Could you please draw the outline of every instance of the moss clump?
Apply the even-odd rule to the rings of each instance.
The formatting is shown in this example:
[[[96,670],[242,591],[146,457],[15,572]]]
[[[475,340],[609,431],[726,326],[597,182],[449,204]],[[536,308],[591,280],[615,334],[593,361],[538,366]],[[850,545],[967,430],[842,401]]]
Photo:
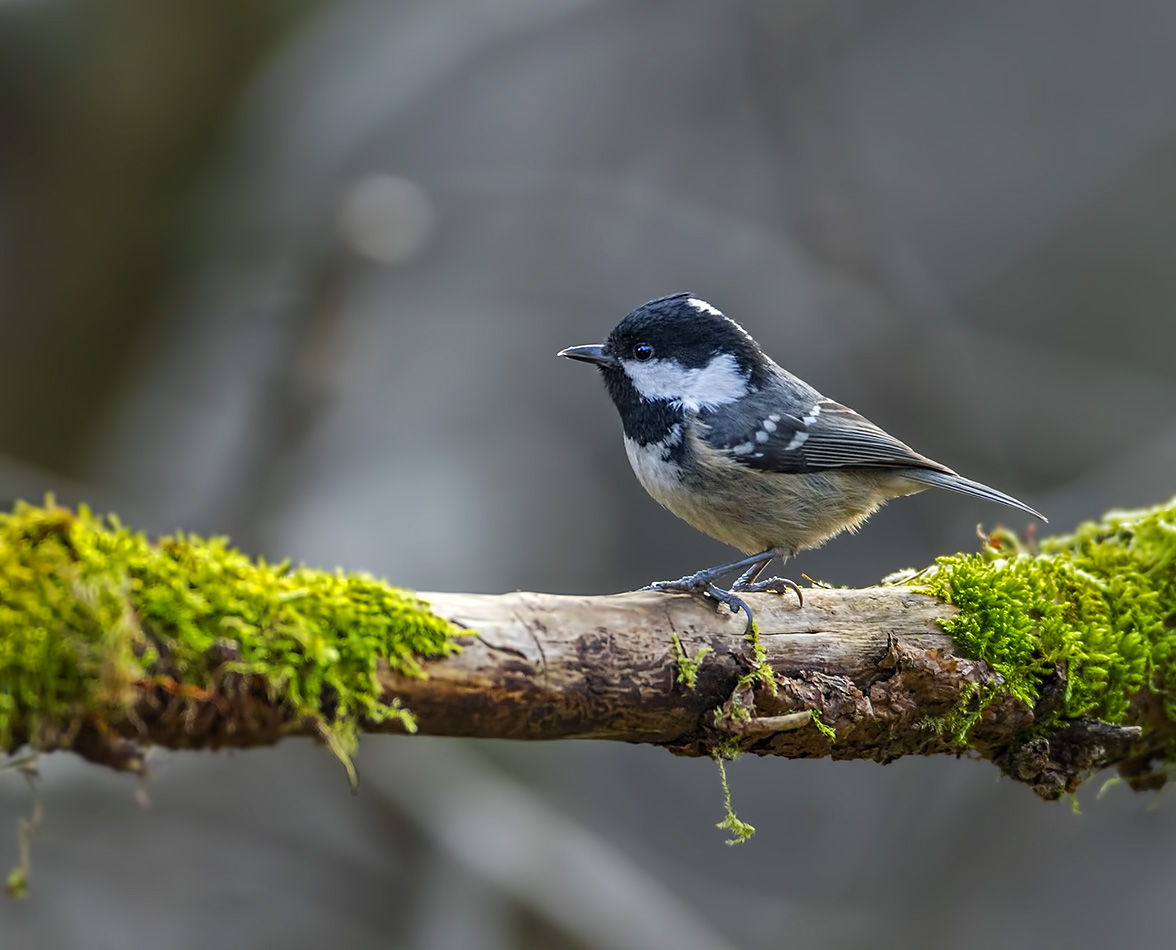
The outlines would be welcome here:
[[[221,539],[178,535],[153,542],[116,521],[55,506],[50,498],[44,508],[21,504],[10,514],[0,514],[0,749],[11,751],[23,744],[42,749],[64,746],[81,729],[126,721],[142,692],[161,689],[177,696],[209,697],[226,671],[257,679],[273,701],[286,708],[291,729],[313,728],[346,762],[362,724],[399,718],[411,729],[409,712],[383,699],[376,675],[378,661],[406,674],[420,673],[418,659],[454,650],[450,627],[410,594],[364,576],[325,572],[251,560]]]
[[[690,657],[677,634],[673,634],[671,639],[678,670],[676,682],[689,690],[694,689],[697,683],[698,674],[705,657],[713,653],[713,649],[707,645],[700,646],[693,657]]]
[[[1028,552],[1007,535],[991,538],[981,554],[945,556],[925,576],[923,590],[959,606],[960,613],[943,625],[964,651],[999,671],[1010,694],[1030,706],[1037,704],[1046,680],[1063,683],[1055,713],[1039,726],[1044,730],[1064,719],[1087,716],[1118,725],[1125,720],[1133,698],[1146,687],[1162,697],[1167,715],[1176,721],[1176,500],[1151,509],[1109,512],[1102,521],[1083,524],[1074,533],[1043,540],[1039,552]]]

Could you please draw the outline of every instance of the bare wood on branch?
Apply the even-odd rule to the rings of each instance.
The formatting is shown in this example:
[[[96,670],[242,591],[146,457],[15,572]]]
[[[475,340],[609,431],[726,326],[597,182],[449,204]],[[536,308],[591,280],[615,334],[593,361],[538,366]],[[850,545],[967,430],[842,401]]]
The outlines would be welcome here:
[[[791,598],[764,594],[752,599],[764,660],[774,675],[774,687],[747,675],[756,667],[743,620],[693,597],[642,592],[604,597],[574,597],[520,592],[506,595],[424,594],[435,612],[473,631],[460,655],[426,663],[427,680],[388,675],[384,686],[412,709],[425,734],[526,739],[591,738],[656,744],[682,755],[710,755],[734,741],[740,750],[761,755],[890,761],[908,754],[969,754],[989,759],[1045,797],[1054,799],[1103,766],[1121,764],[1126,773],[1137,772],[1171,732],[1166,718],[1141,698],[1133,722],[1121,727],[1080,719],[1047,736],[1033,735],[1034,711],[999,690],[1000,678],[985,663],[962,656],[938,624],[956,609],[903,586],[851,590],[807,589],[802,608]],[[681,682],[681,654],[701,658],[693,687]],[[833,740],[813,722],[815,715],[835,733]],[[1148,742],[1144,747],[1140,725],[1146,718]],[[1047,690],[1038,711],[1052,704]]]
[[[756,676],[755,649],[744,634],[744,620],[692,596],[646,592],[590,597],[519,592],[501,595],[430,593],[420,595],[437,614],[470,631],[459,654],[424,661],[425,679],[381,669],[380,676],[386,699],[397,699],[413,712],[421,734],[529,740],[580,738],[655,744],[681,755],[702,756],[738,751],[795,758],[867,759],[885,763],[907,754],[965,754],[990,760],[1047,799],[1073,790],[1096,769],[1111,765],[1146,786],[1152,757],[1171,737],[1171,724],[1144,694],[1127,723],[1118,727],[1087,719],[1072,721],[1046,735],[1035,734],[1034,725],[1056,709],[1046,689],[1036,712],[1002,691],[1000,677],[986,663],[963,656],[939,626],[956,608],[901,586],[854,590],[808,589],[801,608],[793,598],[768,594],[750,597],[771,682]],[[207,697],[145,695],[128,722],[111,726],[132,744],[145,740],[171,748],[240,747],[272,743],[293,732],[309,731],[247,679]],[[118,748],[80,735],[74,750],[119,767]],[[392,719],[364,731],[402,731]]]

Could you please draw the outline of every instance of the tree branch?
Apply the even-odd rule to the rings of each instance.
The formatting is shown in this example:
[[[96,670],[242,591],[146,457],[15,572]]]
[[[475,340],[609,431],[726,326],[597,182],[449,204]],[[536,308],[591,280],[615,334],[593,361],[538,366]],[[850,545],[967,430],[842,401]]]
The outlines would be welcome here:
[[[139,771],[148,744],[179,748],[249,747],[298,733],[318,735],[345,760],[358,731],[523,739],[595,738],[655,744],[681,755],[865,758],[884,763],[908,754],[965,754],[986,758],[1048,799],[1073,790],[1096,769],[1114,764],[1136,789],[1161,785],[1175,730],[1169,698],[1176,691],[1176,504],[1145,511],[1116,513],[1029,552],[1008,534],[988,538],[982,554],[950,557],[906,583],[860,590],[810,589],[801,608],[793,596],[753,595],[757,633],[745,637],[743,619],[693,596],[643,592],[603,597],[437,593],[410,595],[367,578],[254,563],[220,541],[180,537],[153,542],[85,512],[21,507],[0,519],[0,735],[4,748],[67,749],[119,769]]]
[[[964,657],[940,626],[958,611],[938,600],[898,586],[855,590],[806,590],[802,609],[791,596],[762,595],[748,598],[757,618],[758,640],[772,680],[757,678],[755,649],[743,635],[744,620],[689,596],[637,593],[606,597],[566,597],[527,593],[487,596],[463,594],[422,594],[438,614],[471,631],[460,654],[425,664],[426,680],[390,674],[381,677],[386,689],[413,710],[423,734],[526,739],[587,738],[658,744],[677,754],[696,756],[734,748],[760,755],[891,761],[903,755],[969,752],[991,760],[1047,798],[1056,798],[1099,768],[1129,760],[1136,766],[1173,738],[1172,725],[1164,716],[1148,718],[1145,703],[1124,725],[1112,726],[1090,719],[1075,720],[1037,736],[1035,711],[1001,689],[1002,678],[984,662]],[[682,655],[700,659],[693,687],[684,684]],[[834,732],[832,739],[816,725],[816,717]],[[1047,716],[1052,696],[1038,704]]]
[[[574,597],[520,592],[506,595],[422,594],[437,614],[475,633],[463,639],[462,653],[425,665],[427,680],[389,674],[381,680],[412,709],[423,733],[525,739],[590,738],[661,744],[687,754],[708,754],[716,742],[748,731],[746,724],[713,714],[732,699],[738,683],[757,669],[753,645],[744,634],[744,618],[691,596],[641,592],[604,597]],[[747,708],[756,720],[801,711],[811,725],[759,740],[780,755],[825,755],[831,750],[828,738],[812,725],[808,710],[818,710],[829,725],[840,725],[836,746],[843,757],[875,757],[861,747],[863,742],[886,758],[912,751],[913,723],[908,723],[910,738],[876,726],[922,708],[924,716],[950,706],[967,684],[986,677],[976,663],[952,658],[953,640],[936,625],[955,609],[903,587],[856,590],[807,590],[802,609],[793,595],[750,595],[764,660],[775,675],[776,695],[755,679],[745,683]],[[892,684],[897,675],[910,697],[901,710],[886,700],[870,711],[863,702],[874,688]],[[934,694],[897,669],[948,665]],[[700,653],[692,688],[681,673]],[[872,739],[865,736],[867,720],[875,724]]]

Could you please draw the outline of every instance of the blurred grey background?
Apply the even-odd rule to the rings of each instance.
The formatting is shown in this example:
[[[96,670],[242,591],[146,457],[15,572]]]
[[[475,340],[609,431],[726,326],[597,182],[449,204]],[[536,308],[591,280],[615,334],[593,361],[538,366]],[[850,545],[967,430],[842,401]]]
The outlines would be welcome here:
[[[652,296],[690,289],[741,321],[781,363],[938,459],[1040,506],[1061,531],[1110,507],[1155,503],[1176,492],[1176,5],[1160,0],[871,0],[632,0],[176,0],[0,0],[0,497],[92,502],[145,529],[228,533],[252,553],[369,571],[421,589],[613,592],[715,563],[729,553],[664,513],[641,493],[624,459],[616,416],[593,372],[553,358],[563,345],[599,341],[625,312]],[[0,905],[3,948],[741,948],[1146,946],[1172,938],[1176,810],[1120,788],[1083,790],[1081,816],[998,779],[992,766],[943,758],[891,764],[742,760],[729,769],[737,808],[760,832],[747,846],[725,846],[715,766],[642,747],[369,739],[356,798],[329,753],[304,741],[241,755],[156,755],[146,810],[130,781],[58,756],[43,762],[46,826],[35,841],[32,898]],[[883,510],[862,533],[797,559],[793,571],[850,585],[975,544],[975,528],[1011,514],[961,497],[930,493]],[[16,819],[32,808],[23,782],[0,774],[0,864],[16,862]]]

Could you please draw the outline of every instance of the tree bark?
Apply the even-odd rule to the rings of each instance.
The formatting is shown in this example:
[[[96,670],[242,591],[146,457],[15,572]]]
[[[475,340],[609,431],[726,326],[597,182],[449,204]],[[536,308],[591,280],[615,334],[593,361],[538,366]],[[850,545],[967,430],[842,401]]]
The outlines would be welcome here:
[[[961,656],[938,623],[956,613],[954,607],[898,586],[856,590],[806,589],[802,607],[791,594],[749,596],[770,681],[755,677],[755,649],[744,633],[744,619],[692,596],[642,592],[603,597],[574,597],[520,592],[502,595],[421,594],[436,613],[471,631],[460,654],[425,663],[427,679],[386,674],[383,687],[412,710],[424,734],[523,739],[593,738],[655,744],[690,757],[738,750],[797,758],[829,756],[887,762],[906,754],[967,753],[995,761],[1007,773],[1049,799],[1071,791],[1096,769],[1119,762],[1126,774],[1137,773],[1170,736],[1170,723],[1141,700],[1132,723],[1120,727],[1083,719],[1045,736],[1034,734],[1035,712],[1000,689],[1000,678],[984,663]],[[681,675],[681,654],[700,659],[693,686]],[[834,732],[832,740],[816,723],[816,717]],[[1147,719],[1147,743],[1139,725]]]
[[[748,595],[759,630],[755,643],[746,633],[744,618],[694,596],[648,592],[590,597],[519,592],[501,595],[419,593],[435,613],[463,630],[460,653],[421,661],[425,676],[406,675],[382,663],[377,673],[385,702],[397,701],[411,711],[421,734],[530,740],[581,738],[653,744],[685,756],[730,756],[742,752],[800,758],[868,759],[885,763],[907,754],[964,754],[989,760],[1048,800],[1073,791],[1096,770],[1113,764],[1135,789],[1163,785],[1163,771],[1153,767],[1173,738],[1173,725],[1149,690],[1142,691],[1123,726],[1088,719],[1056,721],[1064,677],[1047,684],[1034,710],[1008,694],[997,671],[960,653],[938,624],[954,615],[957,608],[902,586],[878,588],[805,590],[803,607],[793,595]],[[291,734],[331,735],[293,713],[259,678],[226,672],[212,689],[147,684],[124,720],[87,725],[40,748],[64,748],[119,770],[142,771],[144,743],[179,749],[270,745]],[[364,724],[365,732],[403,732],[400,719]]]
[[[858,590],[828,589],[748,596],[758,631],[749,637],[743,617],[700,597],[647,591],[592,598],[541,594],[409,593],[368,577],[253,562],[220,540],[180,536],[154,541],[88,511],[20,505],[0,523],[0,743],[6,751],[67,749],[117,769],[142,772],[146,745],[178,749],[258,746],[298,733],[319,735],[347,765],[357,733],[412,729],[434,735],[522,739],[592,738],[655,744],[681,755],[863,758],[884,762],[912,753],[984,757],[1049,799],[1073,790],[1096,769],[1113,764],[1137,790],[1163,785],[1176,737],[1176,502],[1147,509],[1114,512],[1067,535],[1039,541],[998,533],[986,539],[983,556],[948,556],[917,576],[934,597],[897,584]]]

